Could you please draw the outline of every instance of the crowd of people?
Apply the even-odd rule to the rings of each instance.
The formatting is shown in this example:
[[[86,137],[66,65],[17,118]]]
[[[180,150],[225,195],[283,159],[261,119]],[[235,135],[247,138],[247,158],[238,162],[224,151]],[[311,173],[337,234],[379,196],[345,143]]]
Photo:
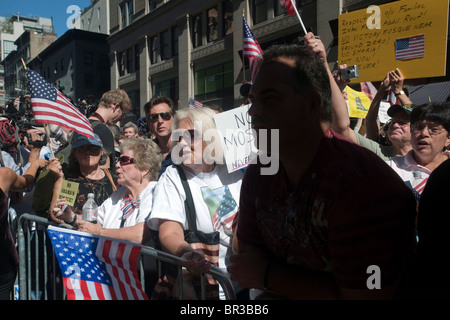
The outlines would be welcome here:
[[[19,163],[15,154],[2,149],[1,188],[0,237],[0,299],[8,299],[17,271],[18,259],[7,221],[8,207],[46,217],[53,222],[68,224],[80,231],[155,246],[182,259],[182,265],[194,275],[208,271],[213,264],[230,276],[239,299],[403,299],[444,298],[449,282],[434,271],[445,243],[444,232],[446,216],[438,206],[449,182],[450,106],[449,102],[415,105],[404,92],[404,77],[399,69],[388,71],[372,101],[366,120],[366,135],[352,128],[345,98],[345,88],[349,82],[341,77],[344,64],[333,74],[328,64],[324,44],[310,32],[301,43],[275,45],[265,50],[262,64],[249,91],[251,124],[258,137],[262,129],[267,131],[270,143],[259,149],[260,156],[267,153],[279,162],[279,170],[273,175],[260,174],[266,165],[256,160],[245,169],[229,173],[224,163],[221,142],[209,138],[212,130],[216,130],[214,116],[218,111],[205,105],[199,109],[183,108],[177,111],[171,98],[155,96],[143,106],[149,131],[148,136],[140,136],[137,125],[131,122],[117,126],[131,108],[131,102],[125,91],[118,89],[106,92],[89,118],[95,134],[93,139],[60,127],[51,127],[50,137],[43,137],[39,128],[30,128],[28,139],[49,141],[41,147],[26,142],[21,148],[28,150],[25,162]],[[388,88],[394,91],[400,103],[389,107],[390,122],[381,126],[377,115],[383,95]],[[98,205],[98,224],[82,220],[82,208],[90,192]],[[73,207],[59,197],[63,180],[79,183],[79,189]],[[194,229],[219,248],[216,253],[194,246],[186,237]],[[12,190],[18,190],[22,198],[12,202]],[[381,272],[373,275],[373,286],[368,282],[374,266]],[[214,150],[215,157],[208,159],[206,150]],[[224,298],[222,292],[211,298]]]

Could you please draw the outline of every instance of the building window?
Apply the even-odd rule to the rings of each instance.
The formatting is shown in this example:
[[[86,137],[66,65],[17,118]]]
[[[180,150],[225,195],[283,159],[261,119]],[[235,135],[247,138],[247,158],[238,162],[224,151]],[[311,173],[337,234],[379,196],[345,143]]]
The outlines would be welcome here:
[[[171,28],[171,39],[172,43],[171,52],[172,56],[177,56],[178,54],[178,27],[176,26]]]
[[[132,0],[128,2],[128,24],[132,24],[133,22],[134,9],[133,0]]]
[[[226,36],[233,33],[233,1],[231,0],[227,0],[223,2],[223,35]],[[278,1],[279,3],[279,0],[275,0]]]
[[[98,7],[97,12],[98,19],[102,18],[101,17],[101,9],[102,8]]]
[[[233,87],[233,62],[229,62],[224,64],[223,64],[195,72],[195,95],[202,97],[207,94],[217,93],[217,96],[220,96],[220,92],[224,89]]]
[[[91,52],[85,52],[84,55],[84,63],[88,65],[94,64],[93,63],[93,53]]]
[[[207,41],[210,42],[214,41],[218,39],[218,14],[217,7],[214,7],[208,10],[207,11],[207,17],[208,21],[207,28]]]
[[[150,38],[149,51],[150,49],[150,58],[151,64],[153,64],[157,63],[158,59],[157,61],[157,37],[155,36]]]
[[[254,0],[253,3],[253,24],[256,24],[267,20],[267,0]]]
[[[192,23],[193,29],[192,27],[193,33],[193,46],[194,48],[198,47],[202,45],[202,15],[200,14],[198,15],[193,17],[192,19]]]
[[[160,48],[161,60],[165,60],[169,58],[170,58],[169,43],[170,39],[169,38],[169,30],[164,30],[166,31],[161,32],[160,37],[161,46]]]
[[[127,25],[127,15],[126,4],[123,4],[121,7],[121,14],[122,28],[125,28]]]
[[[169,80],[168,80],[156,83],[155,83],[153,91],[154,91],[154,95],[161,96],[165,96],[169,97],[173,100],[176,106],[179,99],[179,95],[178,93],[179,89],[179,85],[178,78],[174,78]]]
[[[4,58],[6,58],[10,52],[11,52],[17,49],[17,47],[14,43],[13,41],[3,40],[3,50]]]
[[[138,71],[140,68],[140,47],[138,43],[134,48],[134,63],[135,71]]]
[[[130,48],[126,50],[126,70],[127,74],[129,74],[133,72],[133,68],[132,70],[133,65],[132,60],[133,62],[133,50],[134,49]]]
[[[120,52],[119,54],[118,52],[117,58],[118,68],[119,76],[121,76],[125,75],[125,56],[124,52]]]
[[[279,0],[273,0],[274,2],[274,16],[278,16],[285,13],[286,11],[286,10],[281,4]]]

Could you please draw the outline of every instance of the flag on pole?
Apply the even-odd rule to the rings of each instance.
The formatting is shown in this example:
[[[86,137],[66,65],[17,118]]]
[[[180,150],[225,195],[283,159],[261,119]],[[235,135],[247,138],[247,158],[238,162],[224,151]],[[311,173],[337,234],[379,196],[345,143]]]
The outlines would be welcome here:
[[[34,118],[36,123],[53,124],[75,131],[82,135],[87,136],[93,139],[94,135],[92,127],[87,119],[67,98],[35,71],[28,69],[27,68],[26,73],[28,79],[28,83],[31,93],[31,101]]]
[[[202,108],[203,106],[204,105],[200,102],[191,98],[189,100],[189,108],[193,109]]]
[[[397,39],[395,41],[395,60],[404,60],[424,57],[424,34],[405,38]]]
[[[244,16],[243,18],[243,59],[246,55],[249,61],[252,80],[253,81],[260,66],[262,62],[262,57],[263,53],[258,42],[255,38],[246,21]]]
[[[137,261],[141,248],[138,244],[67,229],[49,226],[47,231],[55,252],[61,271],[68,300],[149,300],[142,288],[137,271]]]
[[[290,15],[295,14],[295,8],[296,4],[295,0],[280,0],[281,6],[285,7],[287,11],[287,14]]]

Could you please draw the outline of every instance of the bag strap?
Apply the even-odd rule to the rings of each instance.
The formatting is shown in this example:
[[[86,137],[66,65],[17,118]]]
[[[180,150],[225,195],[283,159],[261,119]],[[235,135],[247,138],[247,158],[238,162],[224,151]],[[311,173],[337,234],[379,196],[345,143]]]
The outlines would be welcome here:
[[[116,191],[117,189],[117,188],[108,169],[107,168],[103,168],[103,170],[107,176],[110,181],[112,185],[113,191]]]
[[[180,176],[181,182],[183,186],[186,195],[185,206],[186,213],[188,224],[189,229],[194,232],[197,232],[196,217],[196,215],[195,208],[191,191],[185,174],[183,170],[179,165],[174,165],[177,169]]]

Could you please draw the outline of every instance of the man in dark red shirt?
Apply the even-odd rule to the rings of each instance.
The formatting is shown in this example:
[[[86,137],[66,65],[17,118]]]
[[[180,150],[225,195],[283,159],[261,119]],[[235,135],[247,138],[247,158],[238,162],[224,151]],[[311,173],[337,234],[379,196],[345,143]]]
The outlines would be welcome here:
[[[232,265],[228,268],[232,280],[237,280],[242,287],[258,289],[284,298],[297,299],[352,299],[393,298],[399,284],[406,274],[411,250],[414,245],[415,200],[411,192],[391,169],[373,153],[336,134],[330,129],[332,94],[334,99],[342,96],[333,85],[323,64],[314,53],[298,45],[281,45],[264,51],[264,60],[250,92],[252,103],[249,113],[252,117],[252,126],[258,134],[260,129],[268,129],[268,150],[259,151],[271,153],[270,147],[278,143],[280,169],[273,175],[262,174],[263,164],[253,164],[248,167],[242,184],[239,217],[237,224],[237,252],[231,259]],[[305,41],[314,41],[314,34],[305,35]],[[273,134],[277,128],[278,138]]]

